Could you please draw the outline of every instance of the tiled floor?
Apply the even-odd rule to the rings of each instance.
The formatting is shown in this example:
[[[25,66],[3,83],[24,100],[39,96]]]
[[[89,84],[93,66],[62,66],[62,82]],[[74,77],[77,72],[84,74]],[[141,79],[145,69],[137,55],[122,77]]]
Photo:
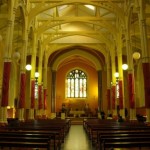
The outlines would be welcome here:
[[[61,149],[62,150],[95,150],[92,146],[90,141],[87,136],[83,128],[83,125],[71,125],[70,131],[69,132],[65,139],[64,145],[63,143]]]

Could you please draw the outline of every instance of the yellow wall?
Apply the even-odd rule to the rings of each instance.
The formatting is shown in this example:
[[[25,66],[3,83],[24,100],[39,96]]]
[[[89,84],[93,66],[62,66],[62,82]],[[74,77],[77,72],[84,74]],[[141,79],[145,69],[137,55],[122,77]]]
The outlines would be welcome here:
[[[92,111],[95,111],[95,107],[96,109],[98,105],[97,97],[98,99],[98,88],[97,71],[92,67],[80,62],[81,63],[75,62],[77,63],[71,63],[63,66],[59,69],[57,70],[56,83],[56,110],[57,112],[60,111],[63,102],[64,104],[65,102],[66,106],[71,103],[71,107],[74,109],[78,108],[79,109],[83,109],[85,103],[88,103]],[[65,95],[65,78],[68,72],[75,68],[83,70],[87,75],[88,77],[87,82],[88,80],[88,87],[87,85],[88,90],[87,97],[86,99],[76,99],[66,98]]]

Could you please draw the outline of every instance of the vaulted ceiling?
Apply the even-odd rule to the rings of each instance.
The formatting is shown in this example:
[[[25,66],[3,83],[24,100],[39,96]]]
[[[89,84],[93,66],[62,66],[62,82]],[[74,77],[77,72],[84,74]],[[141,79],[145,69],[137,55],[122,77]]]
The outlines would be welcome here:
[[[126,18],[130,17],[131,29],[130,34],[135,43],[137,50],[141,47],[139,43],[140,39],[138,12],[137,6],[135,6],[134,1],[130,0],[24,0],[19,3],[18,7],[14,10],[15,14],[15,22],[13,40],[13,45],[14,49],[18,47],[18,45],[22,44],[23,38],[23,34],[24,26],[27,26],[28,34],[28,46],[27,53],[28,55],[32,54],[34,36],[36,33],[36,42],[37,55],[46,53],[51,58],[49,63],[51,63],[61,55],[62,55],[62,50],[65,54],[68,50],[72,50],[79,49],[91,53],[99,59],[101,64],[105,64],[106,55],[108,51],[110,51],[113,46],[116,47],[118,34],[122,28],[122,41],[124,41],[123,45],[125,45],[125,24]],[[4,38],[6,35],[6,25],[8,24],[8,20],[7,20],[10,9],[10,7],[5,0],[1,0],[0,6],[0,33]],[[147,0],[144,5],[148,38],[150,35],[150,5],[149,0]],[[90,65],[93,63],[85,57],[77,53],[73,53],[75,54],[67,58],[62,63],[72,60],[76,61],[76,59],[81,60],[85,62]],[[43,53],[39,53],[40,49],[42,49]],[[126,50],[124,48],[123,53],[126,54]],[[132,8],[132,11],[128,10]]]

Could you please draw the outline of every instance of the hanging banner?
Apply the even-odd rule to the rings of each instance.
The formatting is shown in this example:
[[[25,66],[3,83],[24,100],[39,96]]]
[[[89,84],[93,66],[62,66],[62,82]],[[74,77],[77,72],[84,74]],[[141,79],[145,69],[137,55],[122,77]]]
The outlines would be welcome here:
[[[111,108],[110,95],[110,89],[107,89],[107,95],[108,107],[107,109],[110,110]]]
[[[34,108],[35,104],[35,80],[31,80],[31,108]]]
[[[129,98],[130,108],[135,108],[135,103],[134,90],[134,81],[133,74],[129,73],[128,76],[128,86]]]
[[[1,106],[4,107],[8,106],[9,91],[9,86],[10,76],[11,62],[4,62],[3,76],[2,91],[2,97]]]
[[[19,108],[25,108],[25,93],[26,81],[26,77],[25,73],[21,73],[20,82],[20,97],[19,104]]]
[[[112,87],[112,109],[115,109],[115,103],[116,91],[116,86],[114,84]]]
[[[143,68],[144,82],[145,97],[145,104],[146,108],[150,108],[150,63],[142,63]]]
[[[39,102],[38,104],[39,104],[38,108],[41,109],[42,109],[42,85],[39,85],[38,90],[38,96],[39,94],[38,98]]]
[[[122,80],[119,80],[118,84],[119,86],[119,108],[122,109],[123,109],[123,93],[122,84]]]
[[[47,89],[44,89],[44,111],[47,107],[46,99],[47,93]]]

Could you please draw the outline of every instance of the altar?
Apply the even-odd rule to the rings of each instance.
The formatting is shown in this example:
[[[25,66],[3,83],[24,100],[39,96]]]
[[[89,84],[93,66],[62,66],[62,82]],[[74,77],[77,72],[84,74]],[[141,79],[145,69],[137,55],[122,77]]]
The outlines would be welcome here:
[[[72,110],[68,113],[73,114],[74,117],[78,117],[77,116],[79,117],[83,114],[85,114],[85,111],[81,110]]]

